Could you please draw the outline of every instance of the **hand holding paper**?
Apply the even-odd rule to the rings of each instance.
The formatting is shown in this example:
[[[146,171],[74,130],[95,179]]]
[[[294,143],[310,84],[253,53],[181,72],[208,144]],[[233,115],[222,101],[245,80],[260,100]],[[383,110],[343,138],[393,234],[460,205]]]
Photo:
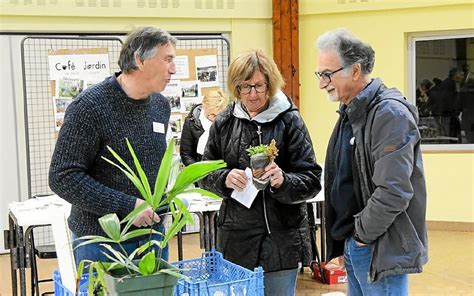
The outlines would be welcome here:
[[[250,208],[258,192],[258,189],[253,185],[252,178],[252,172],[250,168],[246,168],[245,170],[245,174],[247,178],[247,184],[243,191],[238,192],[240,191],[234,190],[230,196],[248,208]]]

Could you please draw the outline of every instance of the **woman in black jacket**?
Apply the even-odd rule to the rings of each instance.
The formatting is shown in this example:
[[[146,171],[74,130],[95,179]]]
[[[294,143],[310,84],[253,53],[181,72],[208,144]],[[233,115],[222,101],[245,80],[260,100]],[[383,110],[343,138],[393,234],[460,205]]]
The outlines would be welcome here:
[[[237,100],[227,107],[219,116],[211,127],[209,139],[203,160],[223,159],[227,164],[227,168],[213,172],[201,182],[203,187],[218,194],[224,198],[218,217],[218,235],[217,248],[228,260],[250,269],[262,266],[265,272],[265,295],[294,295],[298,265],[309,263],[311,250],[309,236],[306,201],[316,195],[321,189],[320,179],[321,169],[316,160],[309,134],[297,109],[290,99],[280,90],[284,84],[282,77],[275,63],[260,50],[252,50],[238,56],[229,66],[228,75],[228,88]],[[266,167],[262,179],[270,178],[270,184],[263,190],[259,192],[249,209],[231,197],[232,191],[243,191],[246,186],[251,184],[244,171],[249,165],[249,157],[246,151],[250,146],[270,143],[274,138],[279,151],[277,158]]]
[[[201,160],[209,134],[209,129],[212,123],[220,112],[227,106],[227,100],[221,89],[209,91],[204,97],[201,104],[195,106],[186,117],[181,136],[180,149],[180,154],[182,162],[186,166]]]

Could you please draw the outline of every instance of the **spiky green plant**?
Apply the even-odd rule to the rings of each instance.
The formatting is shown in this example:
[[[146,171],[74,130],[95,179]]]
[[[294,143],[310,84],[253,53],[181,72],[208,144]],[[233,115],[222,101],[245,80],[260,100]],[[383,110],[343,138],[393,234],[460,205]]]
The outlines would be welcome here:
[[[112,254],[103,253],[111,262],[94,262],[87,260],[81,261],[78,267],[77,282],[79,282],[84,271],[85,263],[89,266],[88,270],[89,276],[89,294],[91,295],[98,286],[107,291],[104,275],[116,269],[126,269],[129,275],[148,275],[160,273],[166,273],[178,277],[184,277],[174,269],[160,269],[160,261],[155,258],[161,258],[162,250],[166,245],[188,222],[193,223],[193,219],[187,208],[178,197],[179,194],[196,192],[214,199],[221,199],[217,195],[206,190],[197,188],[189,189],[190,185],[200,180],[213,171],[227,166],[222,160],[197,162],[186,167],[179,173],[171,189],[167,190],[169,175],[172,168],[172,157],[174,149],[174,141],[170,142],[164,155],[154,183],[153,191],[129,140],[126,139],[128,149],[133,159],[135,172],[111,147],[107,147],[117,162],[111,160],[105,157],[102,158],[122,171],[137,189],[145,202],[136,208],[121,221],[116,214],[108,214],[98,219],[99,223],[106,236],[97,236],[93,235],[81,237],[84,241],[76,247],[98,242]],[[168,206],[170,213],[173,217],[171,225],[160,241],[150,239],[153,234],[162,234],[153,229],[153,225],[148,228],[129,230],[135,219],[145,210],[149,207],[155,211],[162,206]],[[149,235],[149,241],[135,250],[131,254],[127,254],[121,244],[126,241],[143,235]],[[137,264],[136,256],[141,254],[154,245],[158,246],[160,254],[155,254],[153,250],[142,257]],[[117,244],[121,251],[116,250],[109,244]],[[126,224],[122,229],[121,224]]]

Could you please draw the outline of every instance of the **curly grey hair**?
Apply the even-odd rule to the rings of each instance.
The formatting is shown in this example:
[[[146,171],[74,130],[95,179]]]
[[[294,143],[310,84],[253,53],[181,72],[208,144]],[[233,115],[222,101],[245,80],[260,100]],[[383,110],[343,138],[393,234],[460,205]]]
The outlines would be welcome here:
[[[121,50],[118,62],[120,68],[126,75],[138,69],[134,58],[137,57],[143,62],[143,61],[154,57],[159,46],[163,46],[169,44],[176,45],[177,39],[173,37],[166,31],[158,28],[150,27],[139,27],[130,33],[123,45]]]
[[[340,58],[341,66],[345,68],[355,64],[360,64],[362,72],[366,75],[370,74],[373,70],[375,59],[375,53],[371,46],[363,42],[355,36],[348,30],[343,28],[332,31],[326,32],[317,39],[317,46],[320,50],[329,51],[333,50],[336,51]]]

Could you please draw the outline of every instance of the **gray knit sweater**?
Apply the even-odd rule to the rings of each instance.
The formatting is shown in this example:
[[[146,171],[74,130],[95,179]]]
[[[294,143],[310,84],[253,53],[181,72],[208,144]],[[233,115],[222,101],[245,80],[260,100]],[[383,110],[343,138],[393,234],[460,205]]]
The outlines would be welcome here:
[[[154,182],[166,147],[166,134],[170,113],[170,107],[165,97],[157,93],[144,100],[134,100],[128,97],[117,82],[116,77],[112,76],[100,83],[82,92],[67,109],[63,126],[61,127],[49,171],[49,184],[51,189],[62,198],[72,204],[71,214],[68,221],[69,227],[77,236],[90,235],[103,235],[97,219],[108,213],[115,213],[122,219],[133,210],[139,193],[125,175],[115,167],[103,160],[102,156],[115,160],[105,146],[110,146],[133,168],[133,162],[126,145],[125,138],[129,139],[150,181]]]

